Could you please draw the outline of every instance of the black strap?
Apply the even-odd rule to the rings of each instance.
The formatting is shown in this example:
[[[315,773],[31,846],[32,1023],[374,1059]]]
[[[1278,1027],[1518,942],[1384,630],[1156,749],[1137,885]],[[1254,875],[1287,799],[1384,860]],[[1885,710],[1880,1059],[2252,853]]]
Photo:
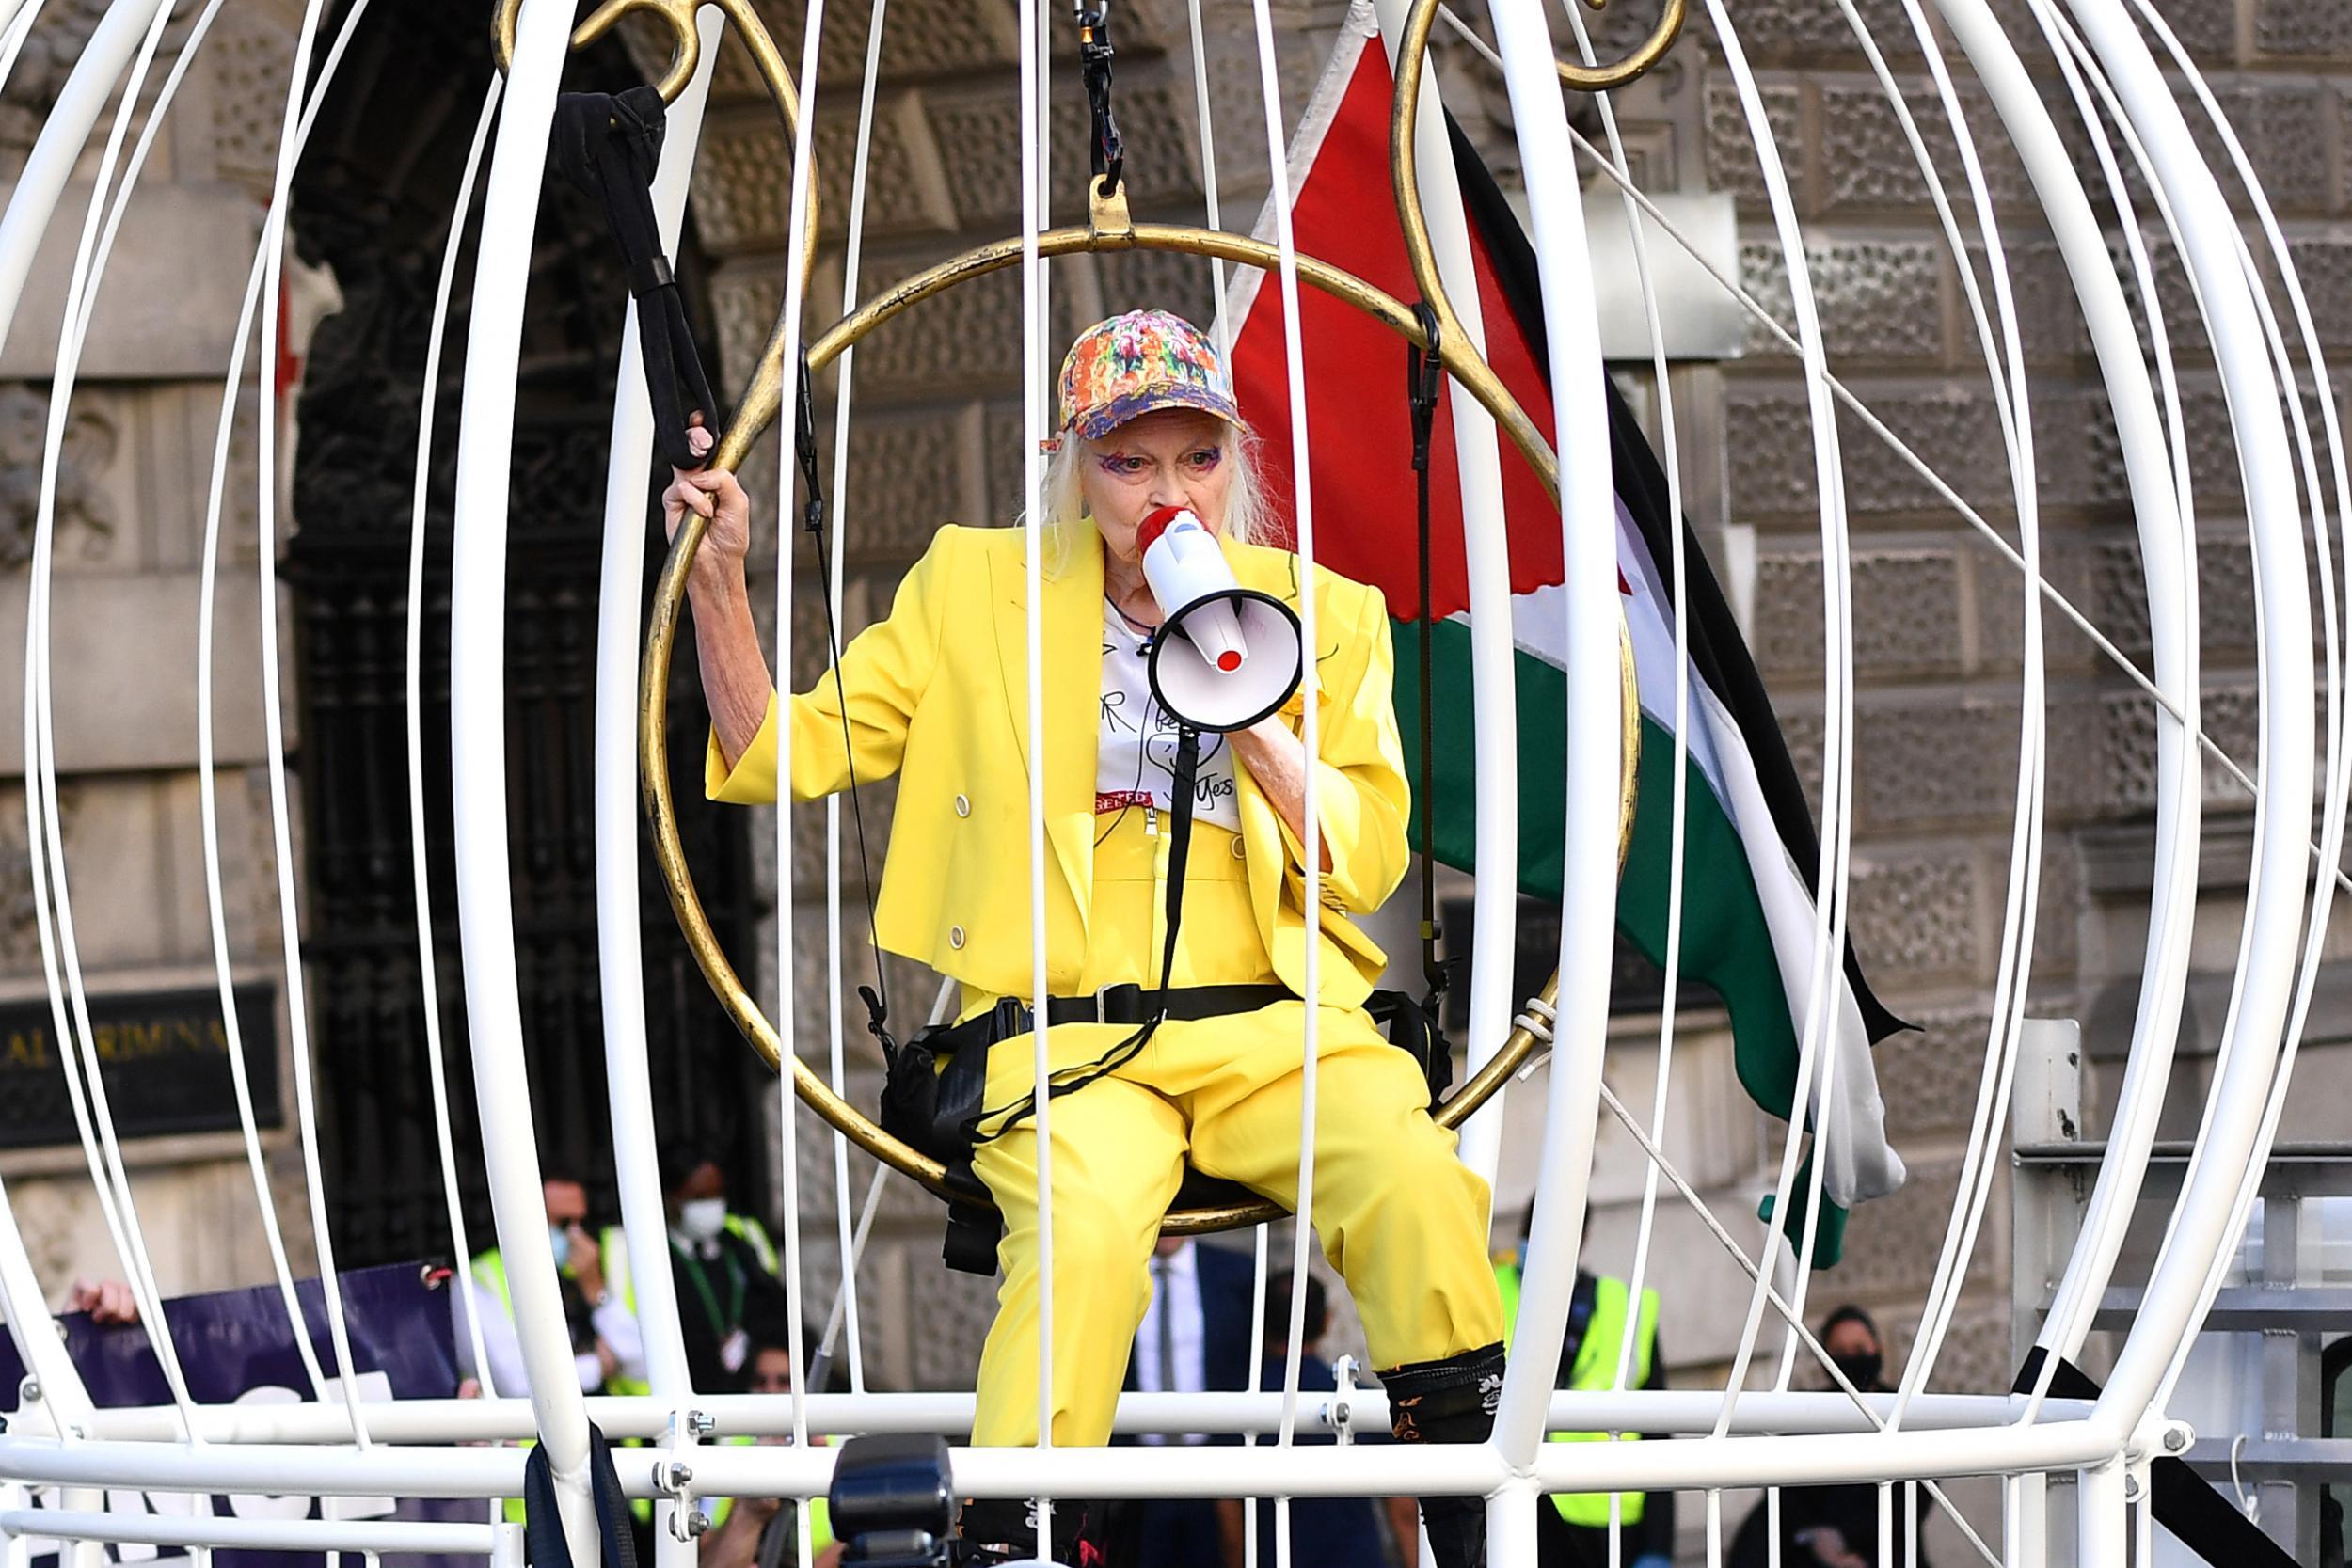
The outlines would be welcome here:
[[[1571,1381],[1560,1386],[1572,1386],[1576,1367],[1582,1351],[1590,1323],[1597,1306],[1597,1276],[1580,1268],[1573,1287],[1560,1365],[1562,1373]],[[1633,1307],[1638,1315],[1638,1301]]]
[[[983,1276],[992,1276],[998,1272],[999,1251],[1005,1228],[1003,1217],[992,1196],[984,1204],[949,1201],[943,1240],[943,1261],[949,1269]],[[971,1168],[968,1163],[959,1168],[968,1172]]]
[[[675,276],[660,239],[649,191],[663,137],[665,106],[656,87],[643,85],[616,94],[561,94],[551,132],[556,166],[572,184],[603,203],[607,221],[624,261],[631,294],[638,304],[640,343],[659,451],[675,469],[697,469],[706,462],[690,442],[688,432],[694,416],[716,427],[719,410],[699,359]]]
[[[1131,984],[1108,988],[1096,994],[1048,999],[1048,1020],[1054,1025],[1090,1022],[1139,1024],[1157,1015],[1164,1021],[1192,1021],[1253,1012],[1278,1002],[1296,999],[1293,991],[1279,983],[1148,988]],[[1027,1032],[1033,1016],[1029,1008],[1022,1006],[1015,1033]]]
[[[1076,9],[1083,81],[1091,117],[1089,143],[1091,172],[1102,181],[1102,192],[1105,197],[1119,194],[1123,171],[1123,143],[1113,115],[1111,98],[1113,48],[1107,25],[1107,7],[1079,5]]]
[[[874,985],[856,988],[868,1012],[867,1027],[882,1050],[886,1063],[896,1061],[896,1044],[888,1031],[887,982],[879,940],[875,888],[866,840],[841,663],[842,650],[833,602],[824,520],[824,494],[817,452],[811,374],[804,350],[798,367],[796,404],[796,456],[805,495],[802,522],[812,542],[818,580],[818,598],[823,608],[828,649],[839,713],[851,813],[855,832],[874,968]]]
[[[1048,1085],[1048,1098],[1064,1097],[1116,1072],[1140,1053],[1168,1014],[1170,976],[1177,945],[1193,820],[1200,736],[1194,728],[1179,725],[1171,786],[1172,820],[1169,863],[1165,894],[1165,940],[1150,1013],[1136,1031],[1092,1061],[1055,1075]],[[1002,1114],[994,1130],[983,1131],[978,1124],[998,1113],[985,1111],[970,1120],[967,1135],[974,1147],[999,1138],[1034,1114],[1036,1098],[1034,1089]],[[1048,1000],[1048,1023],[1054,1020],[1052,1001]]]
[[[590,1568],[574,1562],[562,1528],[550,1462],[544,1443],[532,1446],[526,1462],[524,1493],[527,1561],[534,1568]],[[589,1478],[601,1546],[601,1568],[636,1568],[628,1499],[623,1492],[605,1435],[592,1423],[590,1427]]]
[[[2160,1455],[2150,1462],[2150,1507],[2155,1520],[2215,1568],[2292,1568],[2295,1560],[2181,1458]],[[2102,1392],[2099,1385],[2066,1359],[2060,1358],[2051,1379],[2050,1394],[2060,1398],[2095,1399]],[[2030,1350],[2012,1385],[2012,1393],[2030,1393],[2039,1380],[2048,1350],[2039,1344]]]
[[[1434,893],[1435,800],[1433,752],[1432,546],[1430,456],[1437,402],[1443,372],[1439,320],[1433,307],[1423,300],[1413,307],[1427,345],[1408,344],[1408,396],[1411,413],[1412,467],[1416,476],[1419,567],[1419,661],[1420,800],[1422,832],[1420,854],[1422,966],[1428,995],[1426,1008],[1435,1016],[1449,979],[1437,956],[1438,931],[1435,918]]]
[[[1004,1231],[1004,1219],[992,1192],[977,1174],[968,1148],[961,1155],[945,1162],[944,1180],[948,1192],[942,1259],[951,1269],[990,1277],[997,1272],[998,1249]],[[985,1063],[986,1052],[972,1053]]]
[[[1454,1078],[1451,1050],[1432,1004],[1427,1006],[1402,990],[1375,989],[1365,997],[1363,1008],[1391,1045],[1407,1053],[1421,1069],[1428,1088],[1428,1103],[1432,1110],[1439,1106]]]

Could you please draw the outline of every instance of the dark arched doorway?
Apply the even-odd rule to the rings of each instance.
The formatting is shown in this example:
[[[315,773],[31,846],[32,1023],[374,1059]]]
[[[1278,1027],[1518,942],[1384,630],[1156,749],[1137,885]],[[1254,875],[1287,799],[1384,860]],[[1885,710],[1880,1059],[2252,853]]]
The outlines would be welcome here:
[[[299,408],[294,536],[285,560],[297,626],[307,938],[329,1206],[344,1264],[447,1254],[418,967],[405,762],[405,616],[414,445],[430,310],[454,194],[488,74],[487,5],[378,7],[364,20],[322,113],[295,184],[292,224],[300,254],[332,268],[344,301],[310,341]],[[525,1036],[543,1158],[583,1174],[605,1215],[613,1216],[596,945],[590,768],[598,516],[625,286],[611,241],[586,200],[550,180],[534,251],[516,427],[508,590],[508,674],[513,879]],[[642,908],[658,1119],[665,1142],[695,1142],[720,1156],[739,1207],[764,1212],[769,1186],[755,1061],[715,1006],[684,949],[648,861]],[[469,1225],[488,1235],[457,952],[449,828],[447,616],[450,510],[471,253],[461,263],[443,367],[429,537],[423,689],[427,838],[443,1028]],[[743,814],[691,810],[686,827],[707,900],[738,951],[752,926]],[[614,44],[571,63],[566,87],[609,91],[639,79]],[[690,659],[680,659],[676,754],[698,752],[701,705]],[[679,262],[691,302],[703,299],[691,233]]]

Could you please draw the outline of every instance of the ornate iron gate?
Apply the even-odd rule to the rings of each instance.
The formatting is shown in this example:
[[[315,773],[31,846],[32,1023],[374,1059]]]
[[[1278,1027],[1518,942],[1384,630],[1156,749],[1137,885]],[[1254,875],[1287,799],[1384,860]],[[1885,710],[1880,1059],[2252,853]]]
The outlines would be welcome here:
[[[400,7],[366,18],[304,158],[292,214],[304,258],[332,266],[344,302],[311,340],[300,404],[294,534],[285,564],[297,612],[307,941],[327,1150],[326,1180],[341,1261],[357,1264],[449,1252],[434,1136],[415,917],[405,766],[405,625],[417,387],[451,200],[480,103],[490,67],[486,29],[474,7]],[[601,1212],[613,1217],[594,908],[591,751],[598,518],[625,283],[599,214],[553,182],[538,232],[517,425],[509,576],[509,717],[513,888],[525,1030],[543,1157],[583,1173]],[[765,1211],[769,1183],[755,1062],[709,997],[682,945],[648,858],[642,880],[648,1022],[660,1133],[708,1148],[727,1169],[738,1206]],[[456,949],[448,781],[447,561],[469,255],[447,326],[429,535],[422,689],[428,845],[442,1030],[469,1224],[487,1227]],[[684,800],[686,832],[713,916],[739,948],[753,924],[742,816]],[[700,752],[701,700],[691,657],[679,660],[675,754]],[[609,89],[637,79],[619,49],[572,64],[568,85]],[[700,299],[691,237],[680,271]]]

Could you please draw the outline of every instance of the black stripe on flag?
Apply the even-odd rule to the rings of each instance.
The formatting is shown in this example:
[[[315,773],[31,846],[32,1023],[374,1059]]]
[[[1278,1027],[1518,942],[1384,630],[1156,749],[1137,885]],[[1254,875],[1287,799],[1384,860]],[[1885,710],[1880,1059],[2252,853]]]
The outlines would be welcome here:
[[[1815,897],[1820,844],[1806,798],[1768,695],[1732,611],[1689,522],[1683,520],[1690,654],[1699,676],[1731,712],[1755,765],[1758,782],[1782,844]],[[1466,212],[1486,245],[1497,284],[1541,374],[1549,372],[1536,256],[1510,204],[1450,111],[1447,123]],[[1612,380],[1605,376],[1615,493],[1634,521],[1660,570],[1661,588],[1671,596],[1665,567],[1673,549],[1665,476],[1633,414]],[[1865,978],[1850,931],[1843,963],[1868,1037],[1874,1045],[1892,1034],[1914,1027],[1880,1004]]]

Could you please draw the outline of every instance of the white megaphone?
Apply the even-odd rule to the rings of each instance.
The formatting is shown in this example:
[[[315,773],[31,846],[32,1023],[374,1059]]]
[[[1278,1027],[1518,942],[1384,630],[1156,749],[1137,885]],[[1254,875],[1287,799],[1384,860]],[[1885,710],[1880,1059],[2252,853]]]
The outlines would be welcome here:
[[[1187,508],[1162,507],[1146,515],[1136,531],[1146,578],[1164,617],[1163,631],[1152,640],[1148,669],[1152,692],[1162,708],[1183,725],[1212,734],[1244,729],[1277,711],[1299,686],[1303,672],[1303,647],[1298,621],[1289,606],[1269,594],[1239,586],[1215,537]]]

